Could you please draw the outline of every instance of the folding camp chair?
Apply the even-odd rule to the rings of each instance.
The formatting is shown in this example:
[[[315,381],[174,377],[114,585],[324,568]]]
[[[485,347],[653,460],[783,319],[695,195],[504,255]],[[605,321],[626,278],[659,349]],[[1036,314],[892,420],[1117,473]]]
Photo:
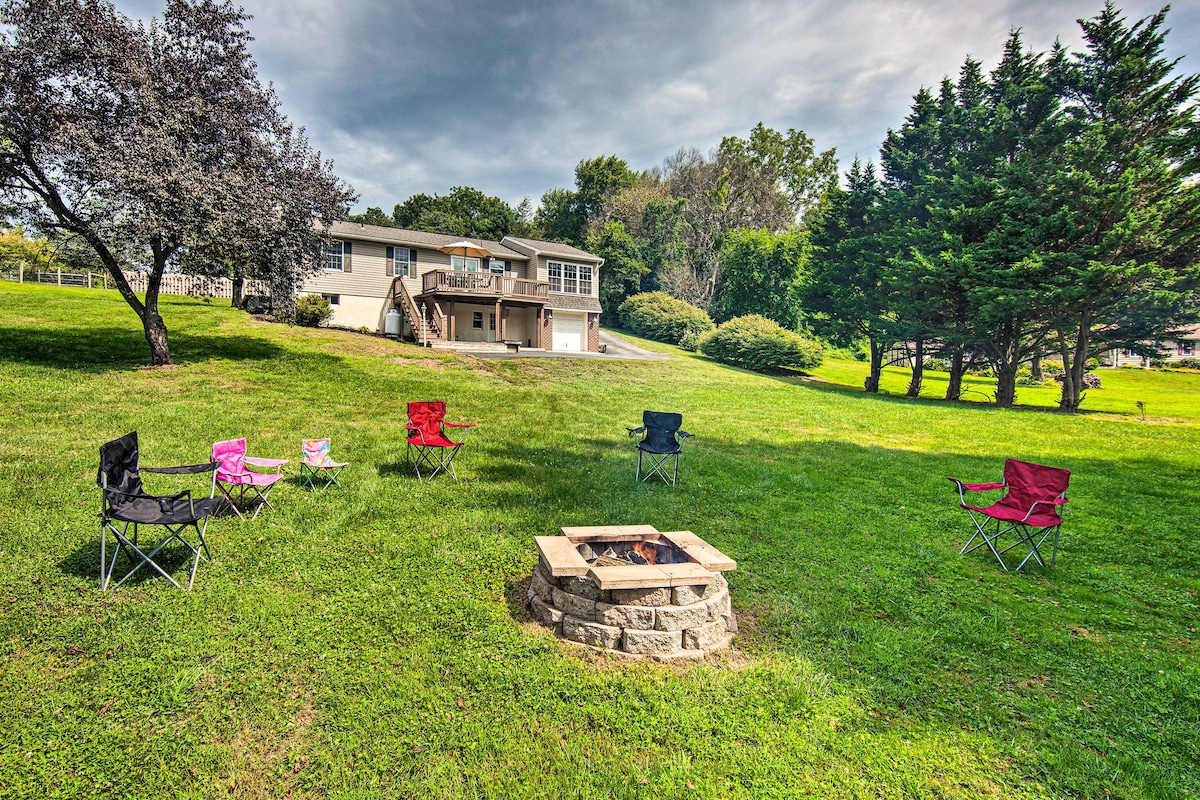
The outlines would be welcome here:
[[[426,467],[430,471],[426,480],[430,480],[440,472],[448,472],[457,482],[457,477],[453,463],[469,429],[475,427],[475,423],[451,423],[445,421],[446,404],[440,401],[432,402],[408,402],[407,449],[407,460],[414,474],[421,480],[421,467]],[[448,436],[446,428],[463,428],[462,439],[455,441]]]
[[[626,428],[631,437],[644,432],[643,438],[637,442],[638,460],[634,481],[644,481],[656,474],[667,483],[673,485],[677,482],[679,457],[681,452],[682,441],[693,435],[681,429],[682,415],[677,413],[647,411],[643,411],[643,425],[637,428]],[[649,468],[643,476],[643,454],[648,456]],[[667,462],[673,460],[673,470],[670,474],[666,470]]]
[[[215,479],[223,497],[219,503],[218,510],[228,507],[243,520],[244,518],[238,507],[248,489],[254,502],[253,519],[264,506],[274,509],[267,497],[275,483],[282,479],[282,466],[289,462],[285,459],[267,459],[246,457],[247,447],[245,438],[215,442],[212,448],[212,459],[218,463]],[[274,468],[274,472],[259,472],[247,468],[251,466],[267,469]],[[232,491],[236,486],[236,501]]]
[[[1046,566],[1039,547],[1053,534],[1053,551],[1049,567],[1055,566],[1062,518],[1060,507],[1065,506],[1070,474],[1067,470],[1007,458],[1004,467],[1004,481],[1000,483],[968,484],[951,477],[960,494],[960,506],[967,511],[976,529],[961,552],[966,553],[985,546],[994,554],[1004,570],[1009,570],[1002,556],[1009,551],[1023,545],[1030,551],[1015,569],[1019,571],[1032,557],[1040,566]],[[981,492],[997,490],[1002,492],[1000,499],[988,506],[968,505],[964,491]],[[1004,547],[999,547],[1001,537],[1011,533],[1016,535],[1016,541]]]
[[[200,557],[211,559],[204,537],[208,520],[218,502],[214,499],[216,462],[201,465],[159,468],[140,468],[137,432],[135,431],[101,446],[97,483],[102,488],[100,570],[101,591],[108,589],[119,556],[124,550],[135,564],[113,587],[123,583],[145,564],[179,588],[183,588],[153,560],[168,543],[177,540],[192,552],[193,558],[188,587],[192,587]],[[189,489],[167,496],[153,496],[145,492],[141,477],[142,472],[179,475],[213,473],[209,497],[194,499]],[[141,525],[162,525],[170,534],[148,551],[137,541]],[[110,563],[106,558],[106,544],[109,533],[115,538],[116,546]],[[195,530],[198,540],[193,544],[184,536],[189,526]]]
[[[300,474],[301,480],[307,483],[310,489],[327,488],[331,485],[341,485],[337,478],[342,469],[350,464],[346,462],[334,462],[329,455],[330,451],[331,439],[302,440],[302,452],[303,456],[300,466]]]

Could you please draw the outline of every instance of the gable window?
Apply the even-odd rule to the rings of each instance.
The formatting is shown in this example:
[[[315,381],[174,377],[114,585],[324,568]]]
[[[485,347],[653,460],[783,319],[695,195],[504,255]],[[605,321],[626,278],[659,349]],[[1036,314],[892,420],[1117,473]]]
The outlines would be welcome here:
[[[593,282],[593,266],[557,262],[551,261],[548,265],[548,279],[551,291],[570,294],[592,294]]]
[[[451,256],[451,262],[453,270],[457,271],[474,272],[480,271],[480,259],[460,256]]]
[[[327,271],[343,271],[344,243],[339,241],[336,241],[322,246],[322,252],[324,263],[324,269]]]

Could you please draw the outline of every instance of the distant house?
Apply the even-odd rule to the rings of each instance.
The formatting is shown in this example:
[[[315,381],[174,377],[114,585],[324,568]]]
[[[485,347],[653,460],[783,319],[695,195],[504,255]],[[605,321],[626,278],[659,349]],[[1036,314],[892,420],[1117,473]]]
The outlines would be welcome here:
[[[1186,329],[1184,333],[1176,340],[1166,340],[1156,343],[1161,357],[1167,364],[1189,358],[1194,359],[1200,358],[1200,324]],[[1127,349],[1116,349],[1109,352],[1107,360],[1110,365],[1116,367],[1127,366],[1150,367],[1150,360]]]
[[[299,292],[325,295],[333,310],[331,325],[385,332],[390,311],[395,308],[403,318],[402,334],[433,346],[467,342],[491,342],[531,348],[591,352],[599,350],[599,273],[603,259],[568,245],[507,236],[500,242],[337,221],[331,231],[334,244],[325,251],[323,272],[305,281]]]

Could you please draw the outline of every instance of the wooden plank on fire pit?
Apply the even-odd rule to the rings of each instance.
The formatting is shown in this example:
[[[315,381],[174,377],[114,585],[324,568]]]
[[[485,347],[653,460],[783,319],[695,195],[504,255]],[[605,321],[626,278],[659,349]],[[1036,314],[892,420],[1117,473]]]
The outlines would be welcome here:
[[[664,573],[662,568],[650,565],[594,567],[589,572],[593,581],[597,583],[601,590],[667,587],[671,586],[669,576]]]
[[[573,576],[577,577],[587,575],[590,567],[579,553],[574,543],[562,536],[537,536],[535,541],[542,559],[550,570],[552,576],[556,577]]]
[[[638,540],[655,539],[659,538],[659,533],[655,527],[650,525],[612,525],[602,526],[562,527],[562,534],[573,542],[607,542],[624,541],[634,539]]]
[[[658,565],[658,568],[669,578],[671,587],[680,586],[709,585],[715,581],[714,573],[697,563],[682,563],[680,564],[670,564]]]
[[[661,536],[676,545],[698,564],[711,571],[727,571],[736,569],[736,562],[690,531],[665,532]]]

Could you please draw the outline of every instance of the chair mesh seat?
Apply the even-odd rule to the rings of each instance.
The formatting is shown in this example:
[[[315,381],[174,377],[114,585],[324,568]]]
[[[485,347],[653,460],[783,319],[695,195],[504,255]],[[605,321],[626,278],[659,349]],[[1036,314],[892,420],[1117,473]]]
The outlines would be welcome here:
[[[108,515],[110,519],[142,524],[164,524],[179,525],[196,523],[211,515],[217,504],[217,500],[208,498],[192,500],[143,495],[131,498],[110,508]]]

